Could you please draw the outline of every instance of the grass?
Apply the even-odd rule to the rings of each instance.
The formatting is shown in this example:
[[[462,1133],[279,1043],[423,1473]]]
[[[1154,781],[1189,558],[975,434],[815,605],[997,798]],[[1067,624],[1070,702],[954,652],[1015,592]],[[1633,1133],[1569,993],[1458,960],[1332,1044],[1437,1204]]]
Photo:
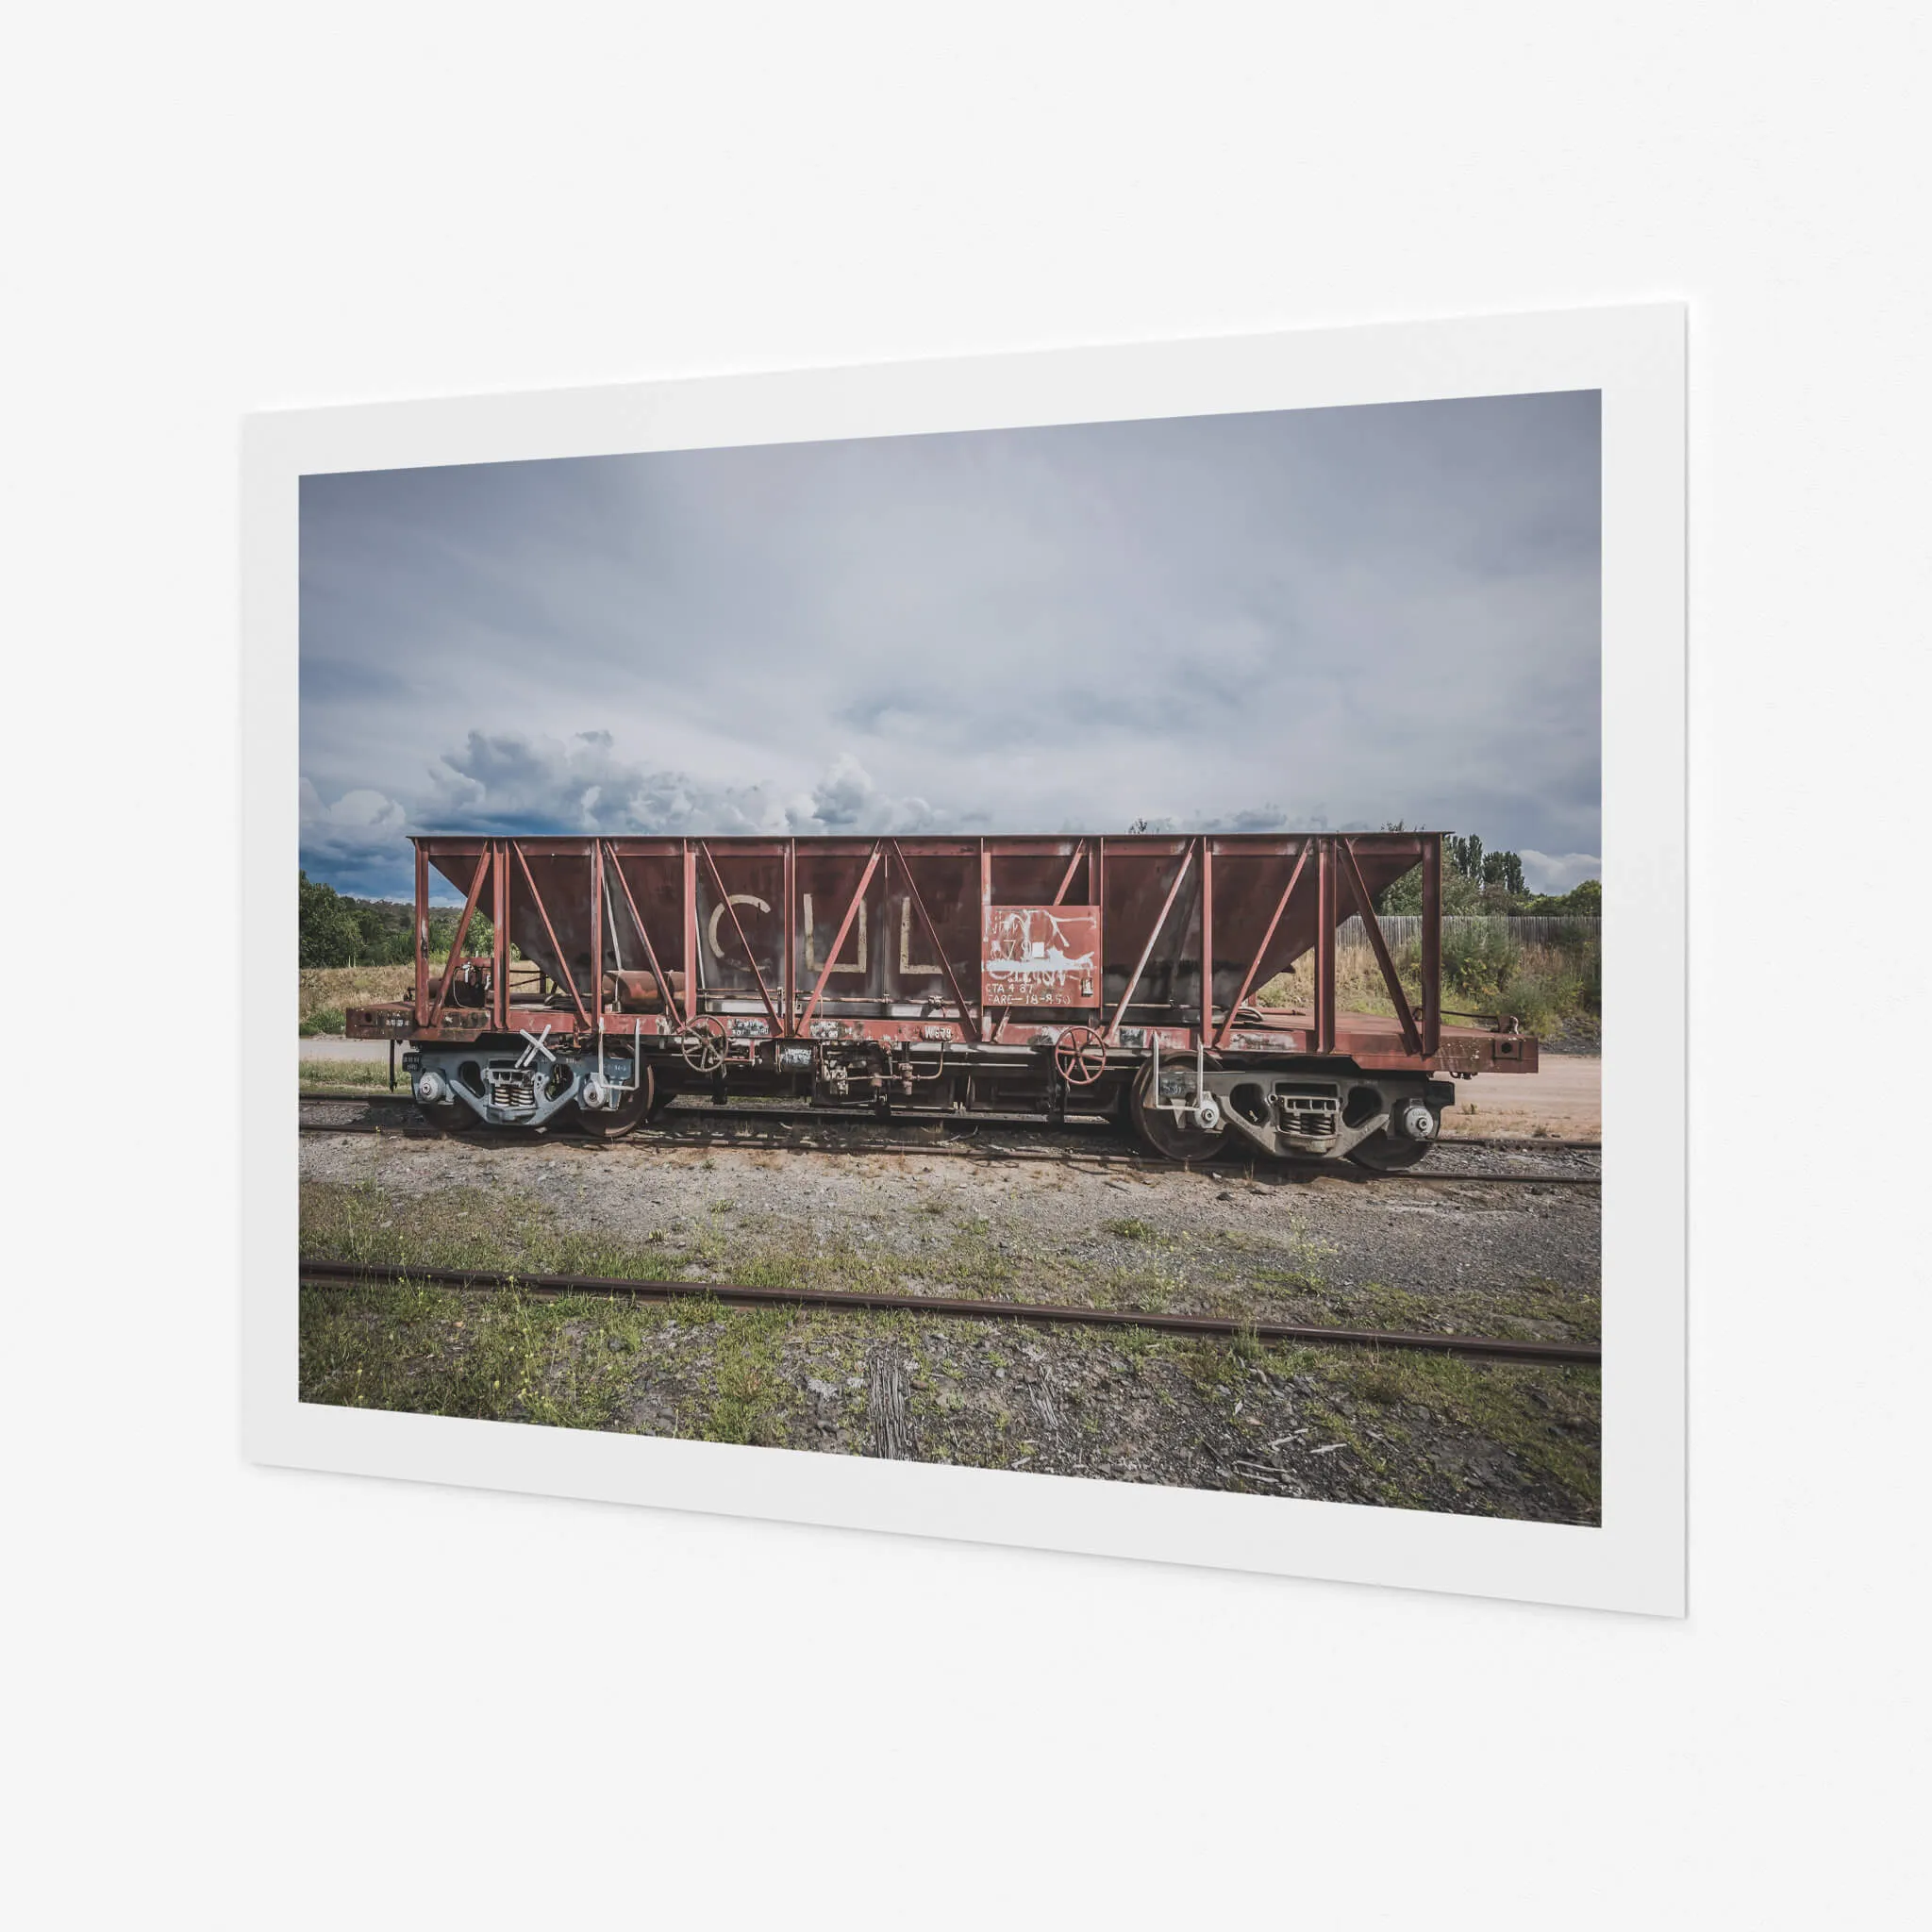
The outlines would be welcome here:
[[[938,1294],[967,1299],[1000,1298],[1015,1292],[1015,1268],[980,1229],[961,1228],[931,1262],[876,1245],[830,1242],[808,1250],[792,1247],[763,1249],[734,1257],[732,1277],[747,1285],[785,1290],[902,1292],[918,1278]]]
[[[1317,1292],[1322,1286],[1320,1276],[1310,1271],[1265,1268],[1253,1272],[1250,1277],[1256,1284],[1300,1294]]]
[[[345,1008],[411,998],[414,991],[414,965],[407,965],[301,969],[299,973],[298,1019],[303,1035],[341,1031]]]
[[[583,1296],[539,1300],[512,1287],[483,1293],[403,1282],[376,1282],[302,1290],[300,1389],[303,1401],[591,1428],[618,1425],[620,1402],[634,1375],[634,1358],[646,1334],[682,1325],[753,1330],[768,1311],[726,1311],[700,1296],[649,1303]],[[553,1217],[507,1196],[459,1189],[401,1205],[373,1187],[306,1183],[302,1188],[300,1249],[304,1257],[394,1265],[415,1262],[507,1272],[575,1274],[663,1280],[683,1274],[685,1257],[655,1243],[636,1250],[559,1227]],[[762,1426],[757,1350],[747,1342],[722,1366],[716,1400],[679,1432],[750,1441]]]
[[[1239,1398],[1253,1365],[1274,1377],[1319,1378],[1321,1391],[1298,1396],[1299,1411],[1324,1440],[1345,1443],[1374,1479],[1381,1502],[1390,1507],[1437,1508],[1441,1505],[1419,1483],[1411,1457],[1415,1422],[1446,1424],[1485,1441],[1578,1502],[1591,1518],[1601,1509],[1600,1423],[1602,1376],[1595,1368],[1510,1363],[1416,1351],[1375,1352],[1330,1347],[1271,1348],[1250,1334],[1227,1341],[1207,1339],[1169,1345],[1199,1398],[1224,1413]]]
[[[716,1393],[699,1430],[704,1440],[749,1445],[774,1444],[785,1440],[785,1418],[791,1406],[791,1389],[780,1372],[779,1351],[786,1335],[794,1323],[791,1311],[777,1308],[733,1311],[746,1318],[725,1323],[715,1359]]]
[[[1598,1510],[1601,1504],[1601,1468],[1597,1443],[1602,1393],[1600,1370],[1579,1365],[1531,1365],[1407,1351],[1348,1357],[1340,1354],[1324,1366],[1342,1391],[1384,1414],[1409,1406],[1452,1423],[1490,1441]],[[1406,1498],[1393,1492],[1387,1500],[1401,1506]]]
[[[710,1402],[679,1420],[678,1432],[728,1442],[776,1441],[789,1392],[775,1367],[777,1342],[810,1311],[730,1308],[701,1299],[660,1304],[535,1300],[509,1289],[488,1294],[379,1282],[303,1291],[303,1399],[609,1427],[608,1396],[624,1380],[617,1358],[633,1352],[640,1329],[669,1321],[702,1322],[717,1339]],[[715,1278],[728,1260],[731,1280],[772,1289],[901,1291],[910,1284],[909,1257],[870,1245],[730,1250],[714,1216],[679,1240],[655,1229],[641,1244],[615,1243],[562,1225],[546,1207],[500,1192],[458,1188],[425,1196],[389,1197],[374,1184],[304,1183],[301,1192],[301,1255],[379,1266],[418,1264],[525,1274],[571,1274],[655,1281]],[[983,1223],[961,1229],[928,1268],[932,1292],[974,1300],[1017,1294],[1013,1263],[989,1241]],[[1186,1277],[1156,1272],[1090,1271],[1083,1284],[1095,1307],[1165,1307]],[[841,1310],[825,1321],[909,1336],[915,1317]],[[1139,1328],[1115,1339],[1131,1358],[1143,1357],[1160,1343]],[[605,1339],[601,1355],[570,1326],[589,1322]],[[432,1330],[435,1347],[414,1345]]]
[[[1506,1338],[1534,1339],[1548,1336],[1554,1324],[1570,1339],[1596,1341],[1601,1339],[1601,1299],[1596,1291],[1577,1290],[1543,1277],[1520,1284],[1512,1292],[1509,1307],[1499,1311],[1490,1324],[1491,1332]]]
[[[299,1066],[299,1085],[304,1089],[317,1087],[362,1089],[389,1091],[389,1072],[386,1058],[382,1060],[367,1059],[302,1059]],[[399,1073],[397,1091],[408,1092],[407,1083]]]
[[[508,1289],[483,1296],[409,1283],[302,1290],[301,1399],[309,1402],[585,1428],[611,1427],[634,1369],[631,1360],[646,1329],[701,1318],[703,1305],[593,1303],[583,1297],[541,1302]]]
[[[632,1427],[625,1405],[647,1341],[665,1345],[688,1382],[666,1433],[719,1442],[772,1445],[785,1441],[799,1397],[782,1358],[789,1345],[802,1350],[808,1372],[841,1381],[862,1371],[865,1346],[889,1340],[905,1349],[908,1387],[918,1391],[932,1379],[910,1352],[915,1319],[908,1314],[726,1307],[699,1294],[653,1303],[589,1296],[537,1299],[512,1286],[487,1292],[382,1280],[302,1290],[300,1396],[309,1402],[590,1428]],[[463,1189],[399,1202],[374,1187],[306,1182],[301,1192],[301,1252],[305,1257],[401,1266],[413,1263],[528,1274],[567,1273],[641,1280],[674,1280],[704,1270],[710,1257],[652,1237],[640,1246],[608,1243],[562,1227],[545,1208],[501,1194]],[[771,1287],[824,1282],[852,1288],[886,1278],[884,1264],[840,1251],[772,1255],[732,1270],[735,1278]],[[863,1418],[863,1392],[847,1397],[847,1408]]]
[[[512,1286],[485,1293],[382,1279],[301,1290],[300,1397],[308,1402],[765,1445],[862,1450],[870,1441],[865,1378],[872,1352],[888,1347],[903,1377],[921,1457],[1012,1468],[1033,1458],[1034,1411],[1010,1376],[1041,1347],[1113,1357],[1142,1409],[1180,1420],[1198,1405],[1239,1437],[1255,1426],[1260,1376],[1327,1441],[1345,1442],[1377,1501],[1435,1509],[1466,1489],[1468,1506],[1493,1512],[1525,1481],[1558,1488],[1587,1514],[1598,1509],[1597,1426],[1601,1381],[1594,1370],[1263,1342],[1252,1325],[1228,1340],[1124,1331],[979,1329],[912,1312],[726,1307],[697,1290],[658,1303],[587,1295],[539,1299]],[[566,1224],[545,1205],[501,1191],[454,1188],[428,1194],[389,1194],[377,1185],[308,1182],[301,1190],[301,1253],[307,1257],[698,1283],[722,1277],[774,1288],[904,1289],[916,1279],[938,1294],[1026,1295],[1029,1283],[979,1223],[928,1255],[864,1246],[761,1247],[706,1211],[691,1225],[619,1241]],[[1218,1282],[1192,1283],[1164,1249],[1153,1268],[1110,1271],[1076,1264],[1050,1298],[1158,1309],[1180,1294],[1240,1316],[1252,1312]],[[1512,1292],[1508,1312],[1533,1332],[1557,1322],[1594,1333],[1595,1299],[1544,1281]],[[1423,1311],[1401,1290],[1376,1289],[1350,1315],[1413,1326]],[[1009,1377],[959,1406],[958,1361],[969,1353]],[[1317,1276],[1275,1271],[1281,1292],[1320,1291]],[[840,1434],[829,1443],[815,1420],[828,1416]]]
[[[300,1252],[303,1257],[396,1265],[413,1263],[503,1272],[591,1274],[641,1280],[674,1280],[688,1271],[684,1254],[654,1241],[638,1247],[613,1242],[559,1224],[549,1209],[511,1194],[458,1187],[402,1201],[386,1195],[374,1184],[303,1183],[300,1197]]]

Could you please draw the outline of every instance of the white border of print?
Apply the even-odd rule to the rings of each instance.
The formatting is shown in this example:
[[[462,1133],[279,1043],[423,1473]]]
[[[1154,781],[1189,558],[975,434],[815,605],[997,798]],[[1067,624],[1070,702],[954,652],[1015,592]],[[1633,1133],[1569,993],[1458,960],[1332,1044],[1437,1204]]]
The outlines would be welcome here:
[[[243,430],[244,729],[243,1433],[246,1455],[266,1463],[1681,1616],[1685,1598],[1685,309],[1658,305],[317,409],[250,417]],[[297,849],[298,479],[306,474],[1585,389],[1603,391],[1603,653],[1607,1032],[1619,1045],[1606,1063],[1604,1512],[1598,1529],[306,1405],[297,1401],[297,1149],[292,1013],[296,936],[287,873]]]

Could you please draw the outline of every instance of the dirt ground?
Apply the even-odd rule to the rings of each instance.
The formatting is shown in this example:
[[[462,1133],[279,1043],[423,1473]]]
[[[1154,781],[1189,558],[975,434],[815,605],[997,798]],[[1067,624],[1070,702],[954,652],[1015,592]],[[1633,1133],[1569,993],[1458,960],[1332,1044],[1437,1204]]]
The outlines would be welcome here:
[[[1562,1138],[1601,1139],[1601,1058],[1591,1056],[1542,1053],[1535,1074],[1486,1074],[1457,1082],[1457,1105],[1443,1115],[1443,1135],[1550,1135]]]
[[[1600,1329],[1597,1189],[1257,1171],[1207,1174],[1124,1162],[1111,1136],[983,1129],[973,1141],[880,1140],[866,1127],[796,1132],[786,1145],[719,1144],[735,1131],[676,1109],[666,1135],[605,1148],[566,1134],[450,1141],[310,1131],[302,1138],[304,1253],[318,1257],[923,1292],[1358,1327],[1595,1341]],[[709,1301],[562,1303],[390,1287],[305,1289],[301,1385],[306,1398],[1181,1485],[1582,1523],[1598,1520],[1599,1375],[1593,1368],[1486,1361],[1424,1353],[1293,1346],[911,1316],[728,1309]],[[1441,1149],[1442,1171],[1594,1174],[1594,1151]],[[308,1103],[304,1118],[354,1124],[362,1103]]]

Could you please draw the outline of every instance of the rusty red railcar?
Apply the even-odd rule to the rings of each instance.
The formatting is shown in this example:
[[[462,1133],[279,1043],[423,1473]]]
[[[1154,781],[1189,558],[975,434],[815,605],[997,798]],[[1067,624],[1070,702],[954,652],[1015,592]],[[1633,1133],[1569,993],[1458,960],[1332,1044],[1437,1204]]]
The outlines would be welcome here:
[[[1208,1158],[1236,1144],[1281,1158],[1349,1158],[1368,1166],[1409,1166],[1434,1144],[1454,1075],[1536,1069],[1538,1044],[1505,1019],[1451,1027],[1441,1011],[1441,834],[1333,834],[798,838],[417,837],[414,998],[350,1012],[351,1035],[400,1041],[418,1106],[441,1128],[542,1124],[565,1115],[594,1135],[620,1137],[680,1092],[798,1098],[878,1111],[1118,1112],[1148,1146],[1175,1158]],[[1421,867],[1419,998],[1411,999],[1374,909],[1379,892]],[[1358,917],[1386,987],[1389,1014],[1337,1009],[1336,933]],[[440,963],[428,951],[432,878],[463,895],[453,946]],[[1261,1007],[1256,995],[1286,974],[1290,1003]]]

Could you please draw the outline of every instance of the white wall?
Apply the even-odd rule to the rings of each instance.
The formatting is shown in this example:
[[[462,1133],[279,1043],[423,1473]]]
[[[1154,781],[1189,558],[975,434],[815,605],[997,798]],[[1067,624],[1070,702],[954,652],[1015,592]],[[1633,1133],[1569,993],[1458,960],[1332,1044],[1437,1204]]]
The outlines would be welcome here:
[[[1923,817],[1926,268],[1920,15],[1905,7],[801,8],[219,7],[41,9],[7,34],[6,563],[9,1259],[0,1407],[9,1441],[10,1748],[27,1802],[7,1883],[24,1924],[962,1923],[1638,1924],[1875,1924],[1920,1822],[1926,1264],[1886,1221],[1917,1199],[1925,958],[1899,915],[1924,903],[1924,867],[1886,823]],[[1692,302],[1695,1164],[1692,1618],[1681,1625],[253,1471],[236,1454],[233,1049],[237,418],[249,408],[1674,296]],[[146,1058],[170,1114],[24,1048],[22,994],[40,985],[21,910],[75,904],[75,850],[94,854],[70,990],[114,1011],[113,1048],[158,1048],[206,1026],[205,1085]],[[1871,1041],[1883,1058],[1851,1091],[1811,1072]],[[1881,1108],[1870,1155],[1831,1134],[1838,1107]],[[1843,937],[1851,1010],[1827,1003],[1828,949]],[[1790,915],[1796,886],[1837,893],[1823,916]]]

